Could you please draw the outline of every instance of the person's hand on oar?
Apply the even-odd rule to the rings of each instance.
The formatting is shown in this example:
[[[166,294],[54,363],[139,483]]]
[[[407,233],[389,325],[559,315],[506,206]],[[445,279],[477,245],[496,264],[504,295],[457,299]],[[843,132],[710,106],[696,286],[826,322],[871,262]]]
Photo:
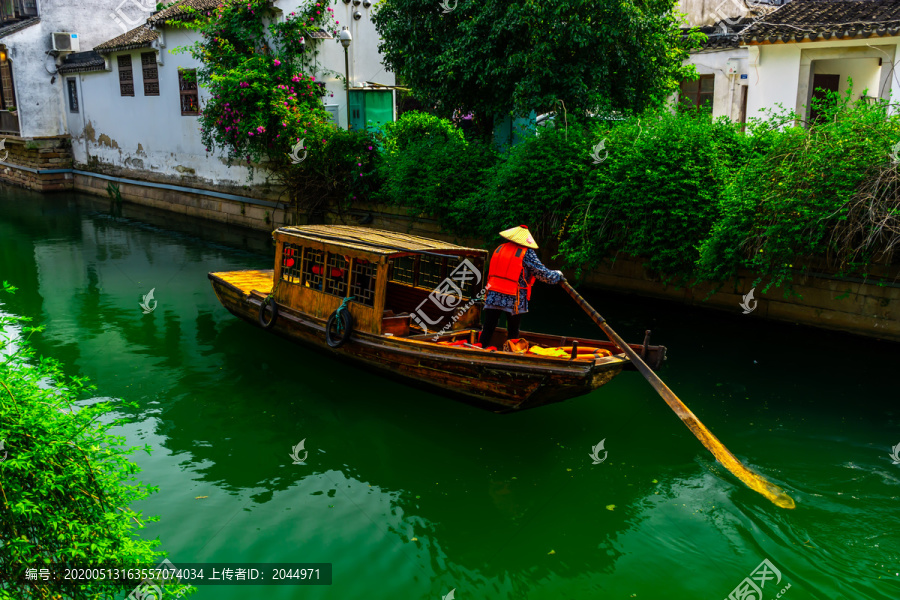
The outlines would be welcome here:
[[[701,442],[719,461],[725,467],[749,487],[763,495],[779,507],[790,509],[795,508],[795,502],[782,489],[746,467],[709,431],[689,409],[646,364],[636,352],[608,325],[603,317],[580,296],[564,278],[560,284],[604,332],[614,344],[621,348],[640,372]]]

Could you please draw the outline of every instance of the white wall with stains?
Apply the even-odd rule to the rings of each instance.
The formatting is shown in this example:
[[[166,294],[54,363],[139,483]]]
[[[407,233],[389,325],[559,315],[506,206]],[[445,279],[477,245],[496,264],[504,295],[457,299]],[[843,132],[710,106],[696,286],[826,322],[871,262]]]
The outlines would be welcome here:
[[[80,113],[71,113],[65,105],[67,127],[73,138],[73,151],[76,164],[104,165],[148,172],[170,179],[182,180],[184,185],[199,181],[228,186],[247,185],[249,170],[243,165],[230,166],[217,152],[208,153],[201,142],[198,117],[181,115],[178,76],[178,68],[197,68],[200,64],[188,53],[172,54],[173,49],[191,45],[199,39],[199,34],[186,29],[166,27],[153,47],[159,51],[160,96],[144,96],[139,65],[141,52],[148,52],[147,48],[131,51],[135,82],[135,97],[122,97],[119,90],[116,59],[121,53],[113,53],[108,60],[112,70],[68,75],[77,79]],[[340,27],[348,25],[353,36],[349,54],[351,83],[370,81],[394,86],[394,75],[383,68],[377,49],[378,38],[369,16],[372,8],[339,2],[333,6]],[[322,40],[317,42],[319,48],[317,80],[325,82],[327,93],[324,103],[339,106],[339,123],[346,128],[347,107],[343,81],[328,70],[344,74],[344,49],[337,40]],[[285,15],[298,7],[295,0],[275,3]],[[265,174],[257,169],[252,184],[265,182]],[[200,103],[204,104],[208,92],[200,88]],[[359,10],[362,19],[353,20],[352,13]]]
[[[198,178],[220,183],[241,184],[247,179],[248,169],[238,166],[229,168],[223,159],[213,154],[207,154],[200,138],[199,116],[181,116],[178,68],[196,69],[199,63],[187,53],[172,54],[171,49],[190,45],[198,39],[198,34],[190,30],[166,28],[153,48],[143,48],[110,55],[111,71],[100,71],[71,75],[77,79],[79,95],[79,113],[73,113],[66,107],[68,125],[76,164],[105,165],[146,171],[185,180]],[[141,68],[141,52],[158,51],[159,96],[144,96]],[[134,65],[135,93],[133,97],[121,97],[118,77],[117,56],[130,53]],[[206,90],[199,90],[201,105],[205,102]]]
[[[116,21],[117,13],[149,16],[150,12],[138,12],[136,6],[123,6],[123,0],[39,0],[38,7],[40,22],[2,38],[0,42],[7,47],[12,66],[21,133],[21,137],[37,137],[62,135],[66,133],[66,122],[62,111],[63,91],[59,76],[55,76],[56,58],[49,53],[52,49],[51,34],[55,32],[78,33],[82,50],[87,50],[100,43],[119,35],[125,31]],[[130,3],[140,0],[124,0]]]

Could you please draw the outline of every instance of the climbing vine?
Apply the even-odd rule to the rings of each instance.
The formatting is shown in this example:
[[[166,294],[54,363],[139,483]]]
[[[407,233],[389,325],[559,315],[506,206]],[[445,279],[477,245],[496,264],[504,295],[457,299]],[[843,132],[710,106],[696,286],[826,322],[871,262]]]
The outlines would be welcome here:
[[[198,83],[209,92],[200,115],[201,136],[208,152],[219,152],[233,164],[247,164],[252,179],[255,169],[263,169],[282,189],[298,212],[315,213],[327,204],[352,198],[355,192],[363,193],[366,187],[360,179],[374,160],[373,142],[367,134],[343,131],[334,126],[322,102],[327,93],[323,77],[341,77],[337,73],[323,69],[316,59],[322,42],[312,34],[324,31],[336,36],[338,22],[334,20],[333,11],[325,2],[309,1],[290,14],[284,15],[272,8],[267,0],[250,0],[237,3],[227,3],[207,12],[196,11],[195,19],[180,23],[199,32],[202,39],[192,46],[175,50],[190,53],[204,65],[196,73]]]

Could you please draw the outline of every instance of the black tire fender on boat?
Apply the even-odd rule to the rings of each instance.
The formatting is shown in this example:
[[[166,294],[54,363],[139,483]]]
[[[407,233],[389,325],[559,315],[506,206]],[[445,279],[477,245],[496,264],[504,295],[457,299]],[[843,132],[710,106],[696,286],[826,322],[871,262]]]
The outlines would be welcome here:
[[[265,329],[269,329],[273,327],[278,317],[278,308],[274,298],[271,297],[263,300],[260,305],[258,315],[258,319],[261,326]],[[270,320],[266,321],[266,309],[268,306],[271,310],[272,316]]]
[[[325,330],[326,342],[330,348],[338,348],[344,345],[350,338],[354,324],[352,315],[349,310],[340,310],[340,314],[337,310],[328,318]],[[335,338],[331,328],[336,325],[339,317],[342,321],[343,328],[338,339]]]

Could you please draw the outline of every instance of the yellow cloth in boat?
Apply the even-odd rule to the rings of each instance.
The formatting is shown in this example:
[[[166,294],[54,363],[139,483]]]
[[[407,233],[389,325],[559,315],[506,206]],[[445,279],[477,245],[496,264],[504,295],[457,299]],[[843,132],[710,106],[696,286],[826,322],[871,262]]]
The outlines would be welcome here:
[[[569,357],[570,353],[560,348],[545,348],[534,346],[529,349],[528,353],[542,356],[555,357]]]

